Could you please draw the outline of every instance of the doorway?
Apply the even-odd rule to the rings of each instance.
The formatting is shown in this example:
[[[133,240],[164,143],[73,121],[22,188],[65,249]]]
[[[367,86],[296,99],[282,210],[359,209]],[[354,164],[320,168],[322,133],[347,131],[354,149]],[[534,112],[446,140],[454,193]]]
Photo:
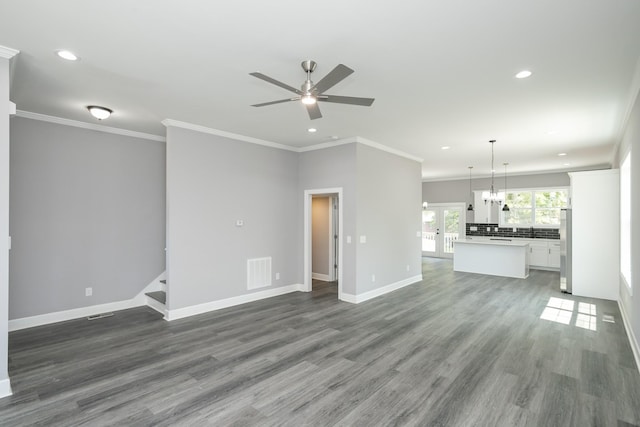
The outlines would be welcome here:
[[[342,261],[343,257],[342,238],[342,188],[326,188],[328,189],[305,190],[304,195],[304,283],[301,290],[307,292],[313,291],[313,278],[332,282],[337,281],[338,299],[342,299]],[[316,245],[316,250],[323,250],[323,255],[315,257],[315,262],[321,264],[322,268],[314,272],[314,248],[313,236],[314,232],[323,236],[324,245]],[[327,227],[314,227],[314,198],[318,203],[319,209],[324,211],[322,216],[326,217]]]
[[[465,231],[465,203],[438,204],[432,203],[422,210],[422,252],[423,256],[446,258],[452,258],[454,251],[454,242],[460,238],[464,237]]]

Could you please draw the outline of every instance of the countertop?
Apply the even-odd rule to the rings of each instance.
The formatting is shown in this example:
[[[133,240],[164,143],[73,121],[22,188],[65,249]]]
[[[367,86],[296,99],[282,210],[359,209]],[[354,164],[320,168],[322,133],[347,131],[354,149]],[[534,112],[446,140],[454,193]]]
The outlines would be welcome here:
[[[508,240],[500,239],[496,240],[482,239],[461,239],[454,241],[454,245],[462,243],[463,244],[491,245],[496,246],[512,246],[522,247],[530,245],[528,241],[516,240]]]

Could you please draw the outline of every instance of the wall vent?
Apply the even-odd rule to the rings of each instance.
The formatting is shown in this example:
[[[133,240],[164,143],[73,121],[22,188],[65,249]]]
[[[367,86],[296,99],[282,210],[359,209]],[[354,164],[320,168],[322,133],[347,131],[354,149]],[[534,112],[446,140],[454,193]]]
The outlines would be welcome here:
[[[264,287],[271,286],[271,265],[272,257],[266,257],[262,258],[247,259],[247,289],[250,290]]]

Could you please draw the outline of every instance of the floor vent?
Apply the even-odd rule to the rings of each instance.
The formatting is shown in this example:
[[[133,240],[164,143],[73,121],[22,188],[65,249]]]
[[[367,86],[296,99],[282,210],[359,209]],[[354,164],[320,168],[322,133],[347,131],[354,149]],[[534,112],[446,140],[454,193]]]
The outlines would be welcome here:
[[[603,320],[604,322],[615,323],[615,319],[613,315],[603,315]]]
[[[92,315],[87,317],[87,320],[95,320],[104,318],[111,317],[115,314],[111,313],[102,313],[100,314]]]
[[[262,258],[247,259],[247,289],[250,290],[264,287],[271,286],[271,257],[266,257]]]

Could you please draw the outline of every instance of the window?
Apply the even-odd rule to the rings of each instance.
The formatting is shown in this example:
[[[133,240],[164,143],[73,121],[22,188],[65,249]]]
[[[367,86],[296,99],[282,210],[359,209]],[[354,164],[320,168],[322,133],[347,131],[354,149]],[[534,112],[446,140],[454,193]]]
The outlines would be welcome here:
[[[620,261],[620,271],[624,281],[630,292],[632,291],[631,270],[631,178],[631,167],[630,160],[631,156],[629,151],[622,163],[620,169]]]
[[[541,227],[558,227],[560,223],[560,210],[567,207],[568,190],[561,188],[556,188],[552,189],[515,190],[507,192],[506,201],[511,211],[500,211],[500,226]]]

